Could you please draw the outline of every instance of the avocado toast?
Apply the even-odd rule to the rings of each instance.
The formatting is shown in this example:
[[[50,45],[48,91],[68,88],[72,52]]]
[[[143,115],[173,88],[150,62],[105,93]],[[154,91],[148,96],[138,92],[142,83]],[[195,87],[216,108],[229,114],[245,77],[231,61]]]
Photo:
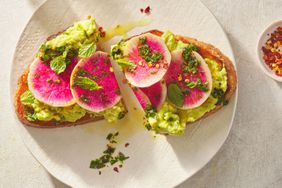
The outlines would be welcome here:
[[[98,120],[105,119],[109,122],[113,122],[124,117],[127,111],[124,105],[108,54],[101,51],[99,41],[101,37],[101,32],[97,27],[94,19],[90,16],[89,19],[74,23],[74,25],[63,31],[49,37],[41,46],[37,54],[35,59],[19,79],[18,86],[14,102],[16,113],[20,121],[26,125],[35,127],[46,128],[51,128],[69,126],[93,122]]]
[[[164,32],[157,30],[152,30],[125,40],[121,40],[118,44],[112,46],[112,50],[111,55],[122,69],[140,104],[145,112],[145,125],[148,129],[162,134],[177,135],[183,134],[187,124],[197,121],[210,115],[226,105],[236,91],[237,83],[237,78],[235,69],[233,64],[228,57],[223,54],[220,50],[213,46],[192,38],[175,35],[170,32]]]

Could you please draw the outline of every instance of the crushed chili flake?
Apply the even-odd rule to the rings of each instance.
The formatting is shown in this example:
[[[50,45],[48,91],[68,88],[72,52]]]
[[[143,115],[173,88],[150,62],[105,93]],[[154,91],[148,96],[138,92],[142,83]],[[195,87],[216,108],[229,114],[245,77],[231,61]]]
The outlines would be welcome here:
[[[124,79],[123,78],[122,83],[126,84],[128,82],[126,81],[128,80]]]
[[[151,13],[151,9],[150,6],[147,6],[145,9],[141,8],[140,9],[141,14],[142,13],[149,14]]]
[[[263,58],[265,62],[274,73],[278,76],[282,76],[282,27],[280,26],[276,28],[276,29],[274,32],[270,34],[270,38],[267,40],[265,44],[262,48],[263,54],[264,52]]]
[[[117,172],[118,174],[119,172],[118,167],[114,167],[113,170]]]
[[[104,27],[99,27],[98,30],[100,34],[100,35],[102,38],[105,37],[106,33],[103,28]]]
[[[144,11],[146,14],[150,14],[151,10],[150,6],[147,6]]]
[[[129,145],[129,143],[127,143],[126,142],[125,147],[128,147]]]

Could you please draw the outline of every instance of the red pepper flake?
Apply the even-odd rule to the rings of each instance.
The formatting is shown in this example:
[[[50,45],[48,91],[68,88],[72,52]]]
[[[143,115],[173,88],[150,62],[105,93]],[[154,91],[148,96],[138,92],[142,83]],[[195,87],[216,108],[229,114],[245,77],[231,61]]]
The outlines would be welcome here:
[[[117,172],[118,174],[119,172],[118,167],[114,167],[113,170]]]
[[[127,82],[126,78],[125,80],[124,78],[122,81],[123,84],[126,84]]]
[[[168,64],[166,63],[164,63],[163,66],[164,69],[168,69]]]
[[[147,6],[145,9],[141,8],[140,9],[141,14],[142,13],[149,14],[151,13],[151,9],[150,6]]]
[[[126,142],[125,147],[127,147],[131,144],[127,143]]]
[[[103,39],[106,35],[106,32],[104,31],[103,30],[100,34],[100,35]]]
[[[102,38],[105,37],[106,33],[103,29],[103,27],[99,27],[98,30],[100,34],[100,35]]]
[[[146,14],[150,14],[151,13],[151,9],[150,6],[147,6],[144,11]]]
[[[278,76],[282,76],[282,28],[280,25],[274,32],[270,34],[270,38],[267,40],[265,44],[262,48],[263,54],[264,52],[263,58],[265,62],[274,73]]]

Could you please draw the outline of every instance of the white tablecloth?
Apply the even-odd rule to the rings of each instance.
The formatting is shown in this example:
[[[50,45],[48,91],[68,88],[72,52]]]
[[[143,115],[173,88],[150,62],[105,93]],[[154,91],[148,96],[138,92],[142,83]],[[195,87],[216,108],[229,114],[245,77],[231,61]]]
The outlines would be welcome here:
[[[282,187],[282,83],[278,83],[265,76],[257,65],[256,46],[259,35],[266,26],[275,20],[282,19],[282,0],[276,0],[202,0],[215,16],[227,33],[234,51],[238,67],[239,87],[239,95],[238,106],[232,130],[225,144],[211,162],[195,175],[178,187],[190,187]],[[1,47],[0,54],[0,135],[0,187],[68,187],[50,175],[44,169],[32,156],[25,147],[15,126],[6,121],[8,117],[13,115],[9,98],[9,77],[13,54],[19,36],[32,14],[44,0],[0,0],[0,43]]]

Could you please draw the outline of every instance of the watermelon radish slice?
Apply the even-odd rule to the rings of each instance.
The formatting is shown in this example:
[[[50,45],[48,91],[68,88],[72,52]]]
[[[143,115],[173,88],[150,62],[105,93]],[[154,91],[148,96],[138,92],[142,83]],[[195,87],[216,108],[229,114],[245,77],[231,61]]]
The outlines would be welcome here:
[[[149,87],[145,88],[133,88],[134,93],[136,96],[143,109],[145,109],[148,103],[149,104],[150,104],[158,110],[161,107],[165,100],[166,99],[167,91],[166,85],[164,81],[161,81]]]
[[[171,59],[171,55],[167,47],[163,41],[158,37],[150,33],[146,33],[132,38],[129,41],[128,40],[124,49],[124,54],[127,60],[134,63],[136,65],[134,69],[125,70],[125,76],[129,82],[134,86],[139,87],[148,87],[160,81],[166,73],[170,63]],[[146,59],[141,55],[142,53],[141,47],[145,45],[149,47],[150,53],[149,57],[155,56],[157,54],[161,56],[157,61],[153,62],[152,63],[153,59]],[[141,39],[146,39],[142,42],[139,42],[143,40]]]
[[[182,56],[183,50],[177,50],[172,53],[172,61],[170,66],[165,76],[165,80],[168,88],[170,84],[177,84],[183,94],[184,98],[183,102],[183,106],[177,106],[178,108],[183,109],[190,109],[198,107],[206,101],[210,94],[212,89],[212,79],[210,70],[204,59],[197,52],[193,51],[192,54],[199,62],[199,66],[197,68],[198,73],[195,74],[191,73],[183,73],[183,63],[184,61]],[[206,83],[205,91],[199,87],[195,86],[196,82]],[[187,86],[192,83],[193,85]]]
[[[108,54],[100,51],[96,51],[91,57],[82,60],[77,64],[72,73],[71,80],[71,91],[77,103],[83,108],[93,112],[100,112],[109,108],[110,108],[119,102],[121,98],[118,84],[114,74],[112,70],[111,62]],[[78,80],[84,80],[80,84],[78,84]]]
[[[49,65],[45,64],[41,60],[37,58],[33,62],[30,67],[28,78],[28,86],[35,98],[44,103],[54,107],[62,107],[71,105],[75,103],[75,101],[72,95],[70,88],[70,78],[72,71],[79,60],[77,58],[73,58],[70,63],[67,67],[65,71],[60,74],[57,74],[51,69]]]
[[[149,100],[148,96],[139,88],[134,87],[132,88],[135,95],[138,101],[143,109],[146,109],[147,105],[151,105],[150,98]]]

